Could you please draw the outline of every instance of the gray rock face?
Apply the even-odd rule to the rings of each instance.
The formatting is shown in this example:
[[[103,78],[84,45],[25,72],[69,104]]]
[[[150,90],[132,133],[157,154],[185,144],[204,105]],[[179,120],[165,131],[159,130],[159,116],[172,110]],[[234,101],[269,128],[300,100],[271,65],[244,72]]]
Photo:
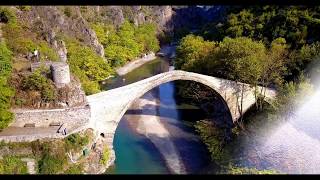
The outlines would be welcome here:
[[[63,62],[67,62],[67,49],[65,44],[63,40],[59,40],[61,41],[58,41],[56,48],[59,50],[57,51],[61,61]]]
[[[57,103],[59,106],[59,107],[63,108],[67,106],[68,107],[75,107],[87,104],[86,96],[84,92],[81,88],[81,86],[80,84],[75,78],[71,77],[71,83],[70,83],[64,87],[59,89],[58,92],[59,96],[58,97]]]
[[[27,13],[21,11],[18,15],[21,20],[26,23],[31,27],[36,28],[39,33],[45,36],[45,38],[58,52],[62,61],[66,61],[66,52],[65,45],[59,41],[61,40],[56,38],[56,34],[61,33],[68,36],[73,37],[80,39],[83,43],[88,45],[94,48],[94,49],[100,56],[104,57],[104,49],[99,42],[95,33],[90,27],[86,20],[82,16],[79,7],[68,7],[72,10],[73,14],[69,17],[65,15],[62,8],[66,8],[64,7],[40,6],[34,6],[31,11]]]

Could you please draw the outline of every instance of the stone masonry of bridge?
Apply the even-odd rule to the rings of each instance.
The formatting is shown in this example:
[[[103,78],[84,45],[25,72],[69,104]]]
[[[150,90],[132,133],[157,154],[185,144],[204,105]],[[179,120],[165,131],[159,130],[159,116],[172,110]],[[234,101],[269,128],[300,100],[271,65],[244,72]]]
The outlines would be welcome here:
[[[240,117],[239,107],[240,105],[240,96],[241,92],[239,88],[242,86],[242,83],[237,83],[233,81],[218,78],[200,74],[178,70],[165,72],[143,80],[121,87],[107,91],[88,96],[87,97],[91,110],[91,117],[88,126],[89,127],[96,130],[106,138],[111,150],[113,147],[113,140],[116,129],[120,120],[127,110],[135,100],[143,95],[150,90],[164,83],[177,80],[188,80],[201,83],[211,88],[219,94],[225,102],[225,105],[229,108],[233,123]],[[243,112],[246,112],[255,102],[254,88],[247,84],[243,84],[245,88],[243,102]],[[266,93],[266,98],[273,99],[277,93],[273,90],[267,88]],[[260,90],[261,86],[256,89]]]

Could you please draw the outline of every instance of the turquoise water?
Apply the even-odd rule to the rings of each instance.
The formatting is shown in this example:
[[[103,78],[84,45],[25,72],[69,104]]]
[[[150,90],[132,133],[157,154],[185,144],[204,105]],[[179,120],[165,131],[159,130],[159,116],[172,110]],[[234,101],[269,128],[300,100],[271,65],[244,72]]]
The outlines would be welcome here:
[[[116,154],[115,169],[115,174],[165,174],[170,173],[166,167],[165,163],[162,158],[161,155],[148,139],[132,131],[132,129],[128,127],[128,124],[126,120],[122,119],[119,124],[116,133],[114,141],[114,149]]]

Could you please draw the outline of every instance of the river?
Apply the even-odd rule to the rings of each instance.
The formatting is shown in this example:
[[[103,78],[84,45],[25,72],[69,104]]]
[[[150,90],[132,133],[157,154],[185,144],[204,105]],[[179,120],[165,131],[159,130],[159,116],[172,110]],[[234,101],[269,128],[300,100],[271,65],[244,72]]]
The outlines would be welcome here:
[[[204,112],[197,107],[186,104],[177,104],[174,95],[175,87],[175,82],[170,82],[161,85],[151,90],[135,102],[122,118],[116,131],[114,142],[114,148],[116,156],[115,167],[113,173],[120,174],[145,174],[190,173],[196,173],[209,164],[210,164],[210,156],[205,146],[196,134],[190,120],[195,121],[204,118]],[[163,58],[158,58],[151,61],[123,76],[110,79],[104,84],[105,89],[110,89],[132,83],[159,73],[169,71],[170,67],[169,62]]]
[[[114,142],[114,148],[116,156],[115,167],[108,173],[119,174],[142,174],[195,173],[208,172],[203,169],[215,169],[214,165],[210,161],[210,156],[205,146],[200,140],[193,128],[192,122],[205,118],[203,110],[188,104],[176,104],[177,100],[174,94],[175,87],[175,82],[169,82],[151,90],[135,102],[122,118],[116,131]],[[260,169],[272,169],[282,173],[320,173],[320,122],[319,118],[320,100],[320,91],[315,93],[314,97],[305,102],[301,107],[296,107],[296,115],[285,121],[279,121],[268,126],[260,127],[261,132],[252,134],[240,140],[231,147],[237,151],[233,158],[238,166]],[[103,87],[107,90],[132,83],[171,69],[168,62],[162,58],[159,58],[146,64],[121,77],[117,77],[107,80]],[[208,170],[212,173],[216,172]]]

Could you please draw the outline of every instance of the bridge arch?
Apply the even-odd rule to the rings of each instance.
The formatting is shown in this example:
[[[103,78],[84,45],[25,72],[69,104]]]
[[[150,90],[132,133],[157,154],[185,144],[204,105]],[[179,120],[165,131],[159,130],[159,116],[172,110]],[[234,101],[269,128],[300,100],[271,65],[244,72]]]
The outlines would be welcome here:
[[[214,86],[215,87],[209,86],[211,82],[207,82],[209,81],[205,79],[198,79],[191,76],[176,76],[172,78],[161,78],[154,83],[153,82],[150,86],[146,86],[146,88],[145,89],[141,89],[137,94],[135,94],[134,98],[125,105],[127,106],[124,106],[119,116],[120,119],[117,121],[120,121],[124,115],[136,100],[140,98],[147,93],[153,89],[163,84],[175,81],[187,81],[196,82],[201,84],[209,88],[214,92],[215,96],[219,99],[220,103],[223,103],[223,107],[226,109],[227,113],[229,119],[227,119],[232,121],[228,122],[226,121],[230,127],[233,123],[233,120],[231,112],[228,104],[225,98],[226,97],[223,97],[221,90]]]
[[[144,95],[145,93],[158,86],[165,83],[178,80],[194,81],[207,86],[215,91],[223,101],[229,110],[233,123],[240,117],[239,107],[240,87],[244,87],[242,108],[244,113],[252,106],[254,105],[256,100],[254,90],[250,85],[214,77],[195,73],[178,70],[174,70],[156,75],[134,83],[125,86],[88,96],[87,97],[91,112],[89,122],[87,127],[94,129],[102,136],[113,154],[114,154],[113,145],[114,135],[119,122],[124,114],[136,99]],[[267,88],[265,96],[269,99],[273,99],[276,95],[276,91],[271,89]],[[262,87],[258,87],[257,90],[260,91]]]
[[[89,125],[100,132],[104,133],[105,137],[113,138],[117,126],[120,120],[125,113],[135,100],[145,94],[145,93],[158,86],[165,83],[178,80],[194,81],[205,85],[209,87],[219,94],[224,101],[230,112],[233,122],[237,120],[240,116],[239,109],[239,89],[240,85],[244,85],[245,88],[243,106],[243,113],[255,103],[254,88],[252,88],[246,84],[237,83],[232,81],[196,73],[178,70],[174,70],[156,75],[134,83],[118,88],[88,96],[87,98],[91,109],[91,116]],[[269,90],[267,90],[267,97],[269,94]]]

